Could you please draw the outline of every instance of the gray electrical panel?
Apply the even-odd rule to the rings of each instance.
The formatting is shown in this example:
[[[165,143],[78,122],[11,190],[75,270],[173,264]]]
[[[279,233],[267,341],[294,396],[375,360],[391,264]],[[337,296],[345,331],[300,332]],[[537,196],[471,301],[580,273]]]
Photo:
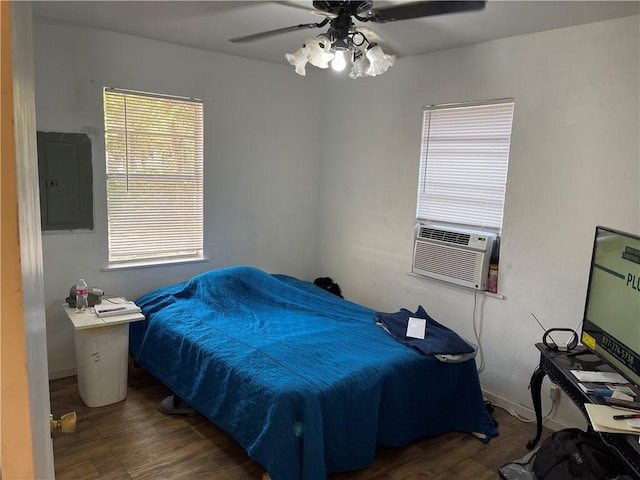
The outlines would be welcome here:
[[[42,230],[93,229],[93,207],[91,142],[87,134],[73,133],[37,132],[41,220]]]

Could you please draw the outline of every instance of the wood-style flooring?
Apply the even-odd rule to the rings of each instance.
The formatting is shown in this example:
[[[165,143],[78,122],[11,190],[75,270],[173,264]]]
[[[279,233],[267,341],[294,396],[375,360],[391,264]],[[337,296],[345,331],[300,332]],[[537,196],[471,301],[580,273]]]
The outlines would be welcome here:
[[[264,470],[259,464],[250,459],[243,449],[225,433],[200,415],[190,416],[166,416],[156,409],[157,403],[170,393],[164,385],[147,373],[139,371],[130,376],[127,400],[95,409],[85,406],[79,397],[76,376],[50,381],[51,409],[56,419],[71,411],[77,412],[77,432],[71,434],[53,433],[56,480],[93,480],[151,479],[158,480],[261,480]],[[468,433],[449,433],[438,437],[419,440],[402,449],[379,447],[373,464],[366,469],[329,476],[329,480],[407,480],[430,479],[437,480],[498,479],[497,467],[526,455],[526,442],[535,436],[535,423],[522,423],[498,407],[493,415],[499,423],[499,436],[485,444]],[[543,438],[551,432],[545,430]]]

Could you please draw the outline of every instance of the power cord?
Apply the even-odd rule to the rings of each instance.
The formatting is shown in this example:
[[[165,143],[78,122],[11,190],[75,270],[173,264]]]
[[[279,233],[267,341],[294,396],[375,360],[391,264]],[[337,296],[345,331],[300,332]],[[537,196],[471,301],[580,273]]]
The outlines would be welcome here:
[[[512,409],[505,409],[507,412],[518,420],[524,423],[532,423],[537,421],[537,418],[529,419],[525,418],[521,416],[516,412]],[[551,407],[548,413],[542,416],[542,420],[547,419],[554,411],[557,405],[558,399],[553,399]]]
[[[480,335],[477,324],[477,290],[474,291],[473,322],[474,335],[478,346],[478,353],[480,361],[477,370],[479,374],[483,371],[485,366],[484,361],[484,356],[480,338]],[[508,409],[504,407],[500,407],[512,416],[521,422],[526,423],[532,423],[537,421],[537,418],[529,419],[521,416],[512,409]],[[543,421],[553,414],[558,404],[559,396],[556,396],[552,401],[551,407],[547,413],[541,417]],[[531,315],[537,320],[534,314]],[[542,325],[538,322],[543,329]]]
[[[476,372],[481,373],[484,369],[485,365],[484,360],[484,356],[480,338],[480,334],[477,325],[477,305],[478,291],[474,289],[474,301],[472,321],[474,332],[475,339],[478,346],[479,365]]]

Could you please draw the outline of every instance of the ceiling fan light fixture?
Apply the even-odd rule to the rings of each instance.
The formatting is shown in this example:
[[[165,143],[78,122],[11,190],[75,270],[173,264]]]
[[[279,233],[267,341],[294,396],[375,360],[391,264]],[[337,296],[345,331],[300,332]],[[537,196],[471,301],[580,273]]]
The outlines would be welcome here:
[[[335,51],[347,51],[349,48],[349,44],[348,39],[340,38],[339,39],[335,39],[332,44],[332,49]]]
[[[349,78],[355,79],[365,77],[365,73],[367,66],[367,61],[364,55],[360,52],[356,53],[358,54],[354,54],[351,64],[351,69],[349,73]]]
[[[308,38],[305,43],[308,54],[308,62],[317,67],[324,69],[328,68],[330,62],[334,57],[334,53],[331,52],[331,43],[326,37],[321,36],[314,38]]]
[[[322,34],[314,38],[307,38],[304,45],[294,53],[285,55],[288,62],[295,67],[295,72],[305,77],[307,63],[326,70],[331,64],[332,69],[338,72],[343,71],[350,62],[349,77],[354,79],[369,76],[375,77],[384,73],[395,63],[396,56],[385,53],[377,43],[373,42],[369,43],[365,36],[360,32],[354,30],[353,35],[358,35],[358,42],[354,42],[350,36],[346,39],[335,39],[331,40],[329,36]]]
[[[366,71],[366,76],[376,76],[385,73],[395,62],[396,56],[394,55],[386,54],[379,45],[375,43],[370,43],[366,50],[366,56],[369,62],[369,66]]]
[[[295,72],[302,76],[306,76],[306,65],[309,60],[309,54],[308,50],[305,45],[292,54],[286,54],[285,56],[287,60],[291,65],[295,67]]]

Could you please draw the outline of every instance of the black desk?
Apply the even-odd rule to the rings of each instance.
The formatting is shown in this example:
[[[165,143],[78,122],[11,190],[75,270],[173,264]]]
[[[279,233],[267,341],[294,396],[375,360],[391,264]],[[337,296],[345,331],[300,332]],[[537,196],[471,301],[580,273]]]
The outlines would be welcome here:
[[[542,430],[542,417],[541,388],[543,380],[546,374],[552,382],[557,384],[582,412],[588,422],[588,417],[584,403],[605,403],[603,399],[595,396],[585,394],[579,387],[577,381],[570,370],[583,370],[614,371],[611,367],[595,355],[588,352],[585,347],[579,347],[569,352],[557,352],[550,349],[540,342],[536,346],[541,353],[539,365],[533,373],[530,383],[531,394],[537,422],[537,428],[536,437],[527,443],[527,449],[533,449],[540,439]],[[600,433],[603,440],[618,452],[634,471],[636,475],[640,476],[640,445],[638,441],[638,436],[633,435]]]

